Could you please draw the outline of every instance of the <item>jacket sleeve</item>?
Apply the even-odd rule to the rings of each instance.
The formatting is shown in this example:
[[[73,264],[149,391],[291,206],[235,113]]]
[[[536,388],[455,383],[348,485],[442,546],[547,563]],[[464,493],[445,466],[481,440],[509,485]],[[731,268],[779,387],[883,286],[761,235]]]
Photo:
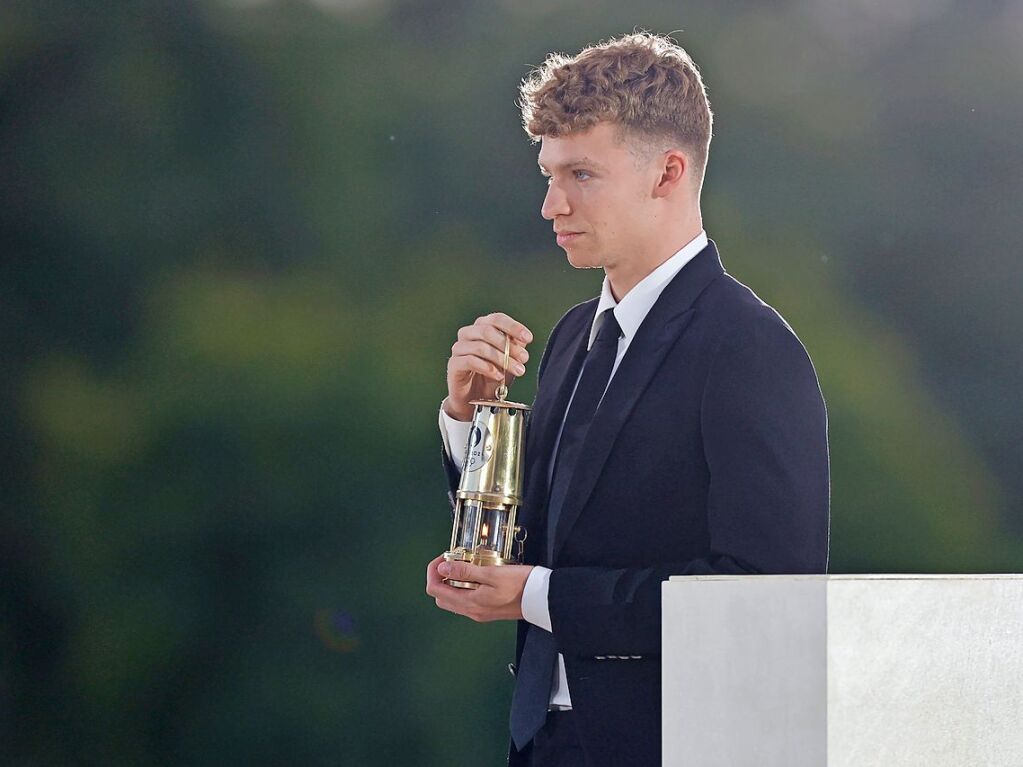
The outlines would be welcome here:
[[[710,365],[700,412],[704,454],[709,472],[708,515],[710,545],[707,557],[688,561],[660,562],[639,568],[568,567],[554,569],[549,583],[549,604],[554,635],[560,652],[585,656],[655,654],[661,650],[661,582],[673,575],[827,572],[829,526],[829,477],[826,412],[816,375],[805,349],[783,320],[772,312],[741,328],[720,344]]]

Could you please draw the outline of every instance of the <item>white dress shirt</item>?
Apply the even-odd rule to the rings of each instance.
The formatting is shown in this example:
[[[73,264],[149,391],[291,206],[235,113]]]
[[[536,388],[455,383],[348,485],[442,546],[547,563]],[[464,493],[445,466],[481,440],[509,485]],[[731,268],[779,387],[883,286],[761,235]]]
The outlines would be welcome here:
[[[613,377],[631,342],[647,314],[671,279],[698,253],[708,245],[706,231],[701,231],[698,235],[644,278],[618,302],[614,299],[607,276],[604,280],[587,345],[588,351],[596,338],[605,310],[612,309],[622,331],[609,382]],[[524,586],[521,602],[521,609],[525,620],[547,631],[552,631],[548,602],[548,588],[552,569],[537,565],[533,567]],[[457,421],[446,414],[441,404],[439,424],[446,452],[460,470],[463,461],[462,448],[468,441],[470,422]],[[571,700],[567,682],[563,655],[558,653],[558,670],[552,684],[550,706],[558,708],[571,708]],[[560,428],[552,455],[556,455],[562,432]]]

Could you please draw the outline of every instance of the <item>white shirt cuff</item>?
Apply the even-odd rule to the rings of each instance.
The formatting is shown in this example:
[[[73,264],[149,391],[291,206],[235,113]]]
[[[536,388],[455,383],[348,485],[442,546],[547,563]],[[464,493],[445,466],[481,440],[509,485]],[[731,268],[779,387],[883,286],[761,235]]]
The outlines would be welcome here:
[[[538,565],[533,567],[524,586],[521,601],[521,609],[524,620],[532,624],[551,632],[552,628],[549,610],[548,599],[549,580],[552,570]]]
[[[460,472],[461,471],[464,458],[465,445],[467,445],[472,421],[459,421],[451,417],[445,412],[442,401],[439,418],[439,426],[445,450]],[[457,453],[451,447],[456,445]]]

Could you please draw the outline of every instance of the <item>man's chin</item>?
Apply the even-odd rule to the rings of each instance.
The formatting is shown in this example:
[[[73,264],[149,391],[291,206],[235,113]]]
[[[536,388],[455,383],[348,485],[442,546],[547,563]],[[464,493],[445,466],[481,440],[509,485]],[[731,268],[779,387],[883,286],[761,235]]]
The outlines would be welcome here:
[[[566,249],[566,253],[567,259],[571,266],[578,269],[601,268],[602,265],[594,255],[578,251],[574,249]]]

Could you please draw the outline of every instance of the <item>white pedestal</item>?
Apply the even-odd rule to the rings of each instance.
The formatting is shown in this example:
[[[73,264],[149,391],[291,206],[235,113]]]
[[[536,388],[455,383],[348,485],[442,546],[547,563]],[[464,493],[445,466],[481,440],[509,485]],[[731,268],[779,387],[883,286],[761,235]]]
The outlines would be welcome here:
[[[1018,767],[1023,764],[1023,575],[872,575],[784,576],[676,576],[663,584],[663,765],[705,767]]]

